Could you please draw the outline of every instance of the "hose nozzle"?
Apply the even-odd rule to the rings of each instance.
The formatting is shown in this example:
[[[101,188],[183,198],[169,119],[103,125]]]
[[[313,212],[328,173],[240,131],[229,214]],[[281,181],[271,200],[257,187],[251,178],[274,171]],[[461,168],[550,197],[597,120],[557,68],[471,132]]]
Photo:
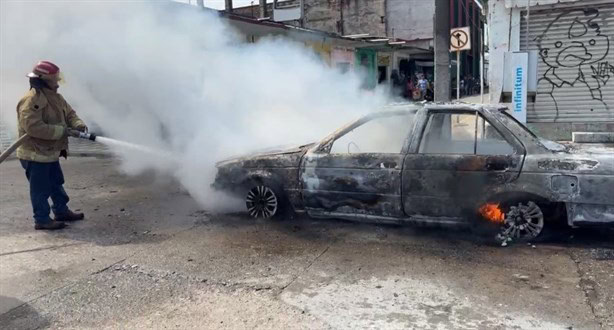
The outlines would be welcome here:
[[[95,141],[96,137],[96,135],[92,133],[88,133],[75,130],[69,130],[69,135],[76,138],[89,139],[87,140]]]

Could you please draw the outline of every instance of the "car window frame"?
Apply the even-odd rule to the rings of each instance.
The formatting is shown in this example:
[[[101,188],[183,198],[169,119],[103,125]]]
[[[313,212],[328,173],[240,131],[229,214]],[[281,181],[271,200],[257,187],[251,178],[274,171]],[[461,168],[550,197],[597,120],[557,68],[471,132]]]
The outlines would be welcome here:
[[[524,154],[524,149],[515,136],[510,133],[515,140],[511,142],[507,134],[506,134],[490,119],[482,112],[478,110],[468,109],[429,109],[424,116],[422,128],[414,153],[421,155],[444,155],[477,156],[505,156],[507,155],[491,154],[487,154],[483,155],[477,154],[477,127],[478,119],[480,116],[496,130],[499,135],[513,148],[513,153],[508,155],[519,155]],[[438,113],[442,113],[450,115],[473,114],[475,118],[474,122],[473,153],[426,153],[420,152],[420,149],[424,140],[427,127],[431,116]]]
[[[516,145],[508,139],[505,135],[497,126],[493,124],[492,120],[489,120],[483,112],[477,111],[477,115],[483,119],[486,123],[490,124],[491,127],[495,129],[495,130],[504,141],[512,148],[513,152],[514,153],[508,154],[504,154],[505,156],[519,154]],[[478,155],[477,152],[477,126],[476,128],[475,145],[474,150],[475,148],[475,155]],[[479,155],[486,156],[493,156],[493,155],[494,154],[479,154]],[[494,156],[502,156],[498,154]],[[477,121],[476,119],[476,123],[477,125]]]
[[[416,125],[417,112],[410,110],[395,110],[376,113],[365,116],[351,123],[344,126],[323,139],[314,149],[314,153],[333,155],[353,155],[376,154],[399,155],[403,155],[407,154],[410,146],[412,134],[415,131]],[[370,153],[358,153],[354,154],[348,153],[337,153],[333,154],[330,152],[335,141],[349,133],[355,129],[371,121],[383,118],[392,117],[395,116],[408,116],[413,117],[408,124],[411,126],[407,134],[403,141],[403,145],[401,151],[398,153],[386,153],[382,152]]]

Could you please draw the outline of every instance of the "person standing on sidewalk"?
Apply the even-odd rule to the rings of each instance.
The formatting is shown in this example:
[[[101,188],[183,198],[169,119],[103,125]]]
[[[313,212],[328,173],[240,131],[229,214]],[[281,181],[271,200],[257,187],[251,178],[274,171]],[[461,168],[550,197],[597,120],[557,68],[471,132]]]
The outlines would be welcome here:
[[[59,160],[60,155],[67,158],[69,128],[86,132],[88,127],[77,115],[73,109],[57,91],[61,80],[60,70],[58,66],[48,61],[39,61],[27,76],[30,80],[30,89],[20,101],[17,106],[18,126],[19,136],[28,135],[25,141],[17,150],[17,154],[28,180],[36,230],[53,230],[65,228],[65,221],[75,221],[84,219],[84,213],[73,213],[67,206],[69,198],[63,187],[64,179]],[[50,209],[55,214],[55,219],[50,218]],[[54,206],[50,208],[48,198],[52,200]]]
[[[418,81],[418,88],[420,92],[420,100],[424,100],[425,98],[426,93],[428,85],[428,82],[425,78],[424,74],[421,74]]]

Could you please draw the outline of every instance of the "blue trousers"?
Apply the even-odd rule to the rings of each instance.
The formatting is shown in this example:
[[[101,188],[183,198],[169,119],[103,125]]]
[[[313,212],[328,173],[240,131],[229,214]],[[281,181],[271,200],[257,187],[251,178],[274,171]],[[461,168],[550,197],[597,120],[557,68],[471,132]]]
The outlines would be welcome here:
[[[29,182],[30,190],[30,195],[34,216],[35,223],[46,223],[51,221],[48,199],[51,198],[53,204],[52,209],[56,216],[67,213],[69,209],[67,205],[69,198],[63,187],[64,179],[62,170],[59,161],[48,163],[20,160],[22,166],[25,170],[26,176]]]

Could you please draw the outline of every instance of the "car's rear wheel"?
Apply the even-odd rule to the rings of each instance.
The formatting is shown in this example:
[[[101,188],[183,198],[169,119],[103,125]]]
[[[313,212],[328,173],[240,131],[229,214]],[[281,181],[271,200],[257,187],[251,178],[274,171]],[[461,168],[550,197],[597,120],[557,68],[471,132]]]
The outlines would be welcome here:
[[[544,218],[544,213],[539,205],[532,201],[522,201],[518,202],[510,203],[504,208],[505,216],[505,221],[498,236],[499,240],[516,241],[531,241],[537,239],[543,232],[545,223]]]

